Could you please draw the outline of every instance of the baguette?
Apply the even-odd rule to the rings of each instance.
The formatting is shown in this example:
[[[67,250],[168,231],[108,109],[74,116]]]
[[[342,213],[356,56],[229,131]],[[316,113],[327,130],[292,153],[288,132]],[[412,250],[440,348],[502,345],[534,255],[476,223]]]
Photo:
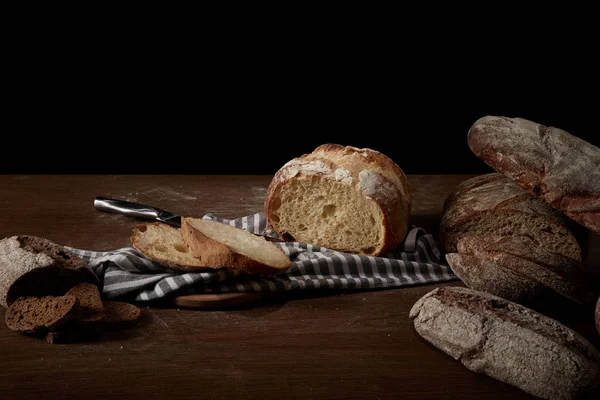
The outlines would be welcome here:
[[[513,180],[532,195],[546,202],[596,233],[600,233],[600,149],[581,139],[555,127],[548,127],[525,119],[494,116],[486,116],[475,122],[468,132],[468,144],[473,153],[497,171],[502,173]]]
[[[442,287],[429,292],[415,303],[409,315],[418,334],[433,345],[456,359],[473,372],[482,373],[544,399],[574,399],[592,392],[597,388],[600,378],[600,354],[586,339],[558,322],[517,304],[488,294],[461,287]]]

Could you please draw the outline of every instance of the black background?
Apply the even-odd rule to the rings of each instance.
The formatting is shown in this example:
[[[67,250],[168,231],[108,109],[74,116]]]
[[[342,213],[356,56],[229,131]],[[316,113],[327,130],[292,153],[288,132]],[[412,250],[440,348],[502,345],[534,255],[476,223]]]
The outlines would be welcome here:
[[[510,76],[504,68],[484,69],[467,56],[464,63],[456,64],[443,53],[413,55],[409,58],[364,54],[360,57],[313,54],[309,57],[262,57],[231,54],[222,59],[216,56],[193,58],[189,52],[183,58],[175,54],[128,54],[129,48],[121,48],[117,52],[97,53],[65,58],[53,53],[51,58],[28,59],[26,63],[18,65],[8,81],[12,90],[7,93],[0,173],[149,174],[274,174],[287,160],[309,152],[322,143],[336,143],[376,149],[391,157],[408,174],[459,174],[484,173],[492,170],[470,152],[466,140],[468,129],[479,118],[486,115],[522,117],[547,125],[558,126],[600,147],[598,132],[597,73],[592,81],[568,69],[541,76],[537,70],[522,72],[527,63],[515,64]]]

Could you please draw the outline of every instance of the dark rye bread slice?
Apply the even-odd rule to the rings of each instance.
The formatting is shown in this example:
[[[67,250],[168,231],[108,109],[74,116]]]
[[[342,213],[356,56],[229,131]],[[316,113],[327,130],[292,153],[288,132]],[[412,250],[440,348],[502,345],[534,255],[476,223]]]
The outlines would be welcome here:
[[[81,283],[70,289],[67,293],[75,296],[78,300],[78,304],[75,311],[74,322],[85,323],[92,324],[90,323],[95,323],[104,319],[104,308],[99,290],[96,285],[88,283]]]
[[[12,330],[18,331],[29,334],[39,334],[54,330],[67,323],[73,316],[76,308],[77,300],[74,295],[59,296],[61,297],[47,296],[42,298],[30,297],[22,297],[13,302],[6,312],[5,319],[6,325]]]
[[[496,116],[486,116],[475,122],[468,132],[468,144],[473,153],[497,171],[503,173],[529,192],[593,231],[600,234],[600,149],[581,139],[555,127],[548,127],[525,119]]]
[[[496,236],[471,236],[460,239],[456,253],[447,254],[446,258],[453,271],[469,288],[486,292],[540,310],[558,303],[557,294],[581,304],[592,304],[595,300],[595,296],[590,290],[585,276],[578,266],[578,262],[568,257],[553,253],[542,247],[537,246],[533,238],[526,236],[513,235],[504,237]]]
[[[592,393],[598,385],[600,378],[600,354],[585,338],[556,321],[525,307],[485,293],[459,287],[442,287],[429,292],[415,303],[409,315],[418,334],[436,347],[458,360],[471,371],[484,374],[545,399],[576,399]]]
[[[99,281],[95,274],[89,269],[81,259],[61,246],[46,239],[33,236],[22,235],[5,238],[0,241],[0,305],[7,307],[19,297],[28,296],[40,297],[47,296],[60,296],[72,287],[81,282],[88,282],[98,285]]]
[[[446,253],[456,253],[457,244],[460,239],[467,236],[494,236],[529,235],[537,246],[543,247],[549,251],[580,261],[582,260],[582,250],[576,235],[580,234],[576,229],[577,224],[569,222],[569,219],[544,202],[533,198],[524,190],[511,180],[498,173],[494,173],[476,177],[461,183],[445,201],[441,226],[441,239]]]
[[[106,301],[103,302],[105,315],[104,324],[107,330],[117,330],[126,329],[134,326],[139,322],[141,314],[140,309],[134,305],[126,302]]]

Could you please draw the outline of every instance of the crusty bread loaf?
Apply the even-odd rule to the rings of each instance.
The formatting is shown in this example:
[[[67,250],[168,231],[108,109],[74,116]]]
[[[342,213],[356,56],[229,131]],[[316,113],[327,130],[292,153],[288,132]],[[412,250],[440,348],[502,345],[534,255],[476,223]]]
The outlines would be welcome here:
[[[468,236],[500,236],[523,235],[529,236],[535,244],[551,252],[563,255],[578,261],[582,261],[582,250],[572,226],[569,225],[569,219],[544,202],[533,198],[511,180],[498,173],[493,173],[472,178],[458,185],[455,191],[445,200],[441,228],[441,239],[446,253],[456,253],[458,240]]]
[[[130,240],[133,247],[149,258],[174,270],[183,271],[199,271],[210,269],[202,260],[194,256],[184,241],[181,232],[181,230],[160,222],[155,223],[141,224],[136,226]]]
[[[532,237],[523,235],[513,235],[511,236],[471,236],[462,238],[458,243],[457,252],[445,255],[448,263],[457,276],[470,288],[486,292],[539,310],[561,301],[554,295],[558,294],[581,304],[592,304],[596,296],[590,291],[586,280],[576,261],[568,257],[551,252],[537,245]]]
[[[21,297],[12,303],[5,313],[5,324],[12,330],[18,331],[28,334],[39,334],[54,330],[67,323],[73,316],[78,301],[74,295],[67,295],[58,297],[50,296],[46,296],[41,298],[33,297]]]
[[[79,257],[60,246],[46,239],[32,236],[22,235],[5,238],[0,241],[0,305],[7,307],[19,297],[28,296],[40,297],[49,295],[56,296],[62,295],[68,290],[80,282],[86,282],[99,285],[99,281],[95,274],[91,271]]]
[[[556,321],[517,304],[491,295],[465,288],[455,287],[443,287],[432,290],[415,303],[409,314],[419,335],[475,372],[482,373],[545,399],[574,399],[592,392],[598,385],[600,378],[600,355],[592,344],[575,332]]]
[[[399,245],[406,235],[411,208],[411,191],[407,180],[399,166],[382,153],[369,149],[361,149],[333,144],[326,144],[319,147],[313,152],[291,160],[276,173],[269,187],[265,203],[265,213],[271,227],[287,240],[301,241],[345,252],[372,255],[379,255]]]
[[[258,275],[271,276],[284,271],[292,265],[290,260],[280,248],[269,242],[264,237],[255,235],[249,232],[220,222],[190,218],[182,218],[182,237],[191,250],[192,254],[200,259],[203,264],[214,268],[227,267],[243,270],[249,273]]]
[[[600,233],[600,149],[583,140],[572,135],[561,129],[546,126],[520,118],[510,118],[494,116],[486,116],[475,122],[468,133],[468,144],[475,154],[493,168],[509,177],[532,194],[546,202],[596,233]]]

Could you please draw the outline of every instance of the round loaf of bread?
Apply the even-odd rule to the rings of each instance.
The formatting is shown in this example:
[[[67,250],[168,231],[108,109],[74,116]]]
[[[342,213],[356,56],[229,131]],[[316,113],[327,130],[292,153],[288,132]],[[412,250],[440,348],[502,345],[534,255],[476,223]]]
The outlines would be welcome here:
[[[99,281],[96,275],[88,268],[83,260],[63,247],[46,239],[32,236],[22,235],[5,238],[0,241],[0,305],[7,307],[18,298],[24,296],[32,296],[36,297],[64,295],[68,290],[79,283],[86,282],[99,285]]]
[[[411,208],[411,190],[405,175],[398,165],[378,151],[334,144],[326,144],[319,147],[313,152],[291,160],[276,173],[269,187],[265,203],[265,212],[269,225],[286,240],[303,242],[345,252],[376,256],[391,250],[400,244],[406,235]]]

